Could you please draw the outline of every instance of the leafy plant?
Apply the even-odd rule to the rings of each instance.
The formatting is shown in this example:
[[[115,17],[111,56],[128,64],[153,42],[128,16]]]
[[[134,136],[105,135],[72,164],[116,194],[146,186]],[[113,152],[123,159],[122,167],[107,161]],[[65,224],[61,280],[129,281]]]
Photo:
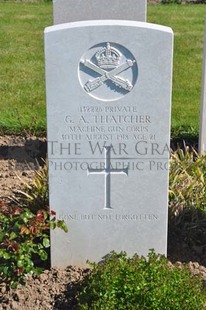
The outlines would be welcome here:
[[[19,283],[23,283],[23,280],[26,274],[30,273],[39,274],[43,270],[35,265],[35,258],[38,257],[41,261],[45,261],[47,258],[47,254],[46,249],[50,246],[49,233],[48,234],[49,228],[54,228],[58,227],[67,232],[64,222],[56,220],[54,211],[38,210],[35,215],[30,209],[21,207],[3,202],[1,202],[0,206],[0,276],[4,282],[14,287]]]
[[[50,229],[60,228],[67,232],[67,228],[64,221],[56,219],[54,211],[50,211],[48,205],[48,169],[46,164],[44,167],[40,167],[34,174],[33,182],[30,184],[25,182],[25,189],[21,191],[18,191],[18,196],[14,199],[12,203],[0,202],[0,278],[9,285],[14,287],[19,283],[23,283],[25,275],[29,273],[39,274],[42,270],[43,262],[48,260],[50,241]]]
[[[91,273],[85,277],[80,286],[78,296],[78,309],[83,310],[125,310],[131,309],[152,310],[160,310],[165,309],[170,310],[189,309],[198,310],[206,308],[205,302],[206,298],[206,293],[199,277],[191,278],[188,267],[183,266],[181,270],[175,266],[171,266],[165,256],[157,255],[152,251],[148,254],[148,259],[135,255],[131,258],[127,258],[126,253],[117,254],[113,252],[106,258],[104,262],[98,264],[94,263],[90,264],[92,268]]]

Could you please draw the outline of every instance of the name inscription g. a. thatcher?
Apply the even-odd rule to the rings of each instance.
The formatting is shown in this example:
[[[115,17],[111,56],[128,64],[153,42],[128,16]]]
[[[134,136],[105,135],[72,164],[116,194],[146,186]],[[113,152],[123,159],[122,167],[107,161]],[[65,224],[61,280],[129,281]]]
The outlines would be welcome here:
[[[145,221],[151,222],[160,220],[157,214],[79,214],[81,215],[73,214],[61,214],[59,218],[67,222],[70,221]]]

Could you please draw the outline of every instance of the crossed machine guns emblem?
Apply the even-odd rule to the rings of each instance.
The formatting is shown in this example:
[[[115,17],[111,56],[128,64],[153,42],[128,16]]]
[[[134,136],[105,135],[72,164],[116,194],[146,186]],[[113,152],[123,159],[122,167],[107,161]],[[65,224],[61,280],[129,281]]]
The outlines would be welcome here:
[[[131,91],[133,87],[132,83],[128,80],[117,75],[132,67],[136,61],[135,60],[127,59],[124,63],[120,64],[121,56],[120,52],[115,48],[111,47],[110,43],[106,43],[106,47],[102,47],[96,52],[95,57],[97,65],[90,60],[86,59],[81,59],[80,62],[82,64],[86,67],[92,70],[100,75],[100,77],[95,78],[86,82],[84,86],[85,91],[89,93],[103,85],[107,81],[109,80],[118,87],[123,89],[127,91]]]

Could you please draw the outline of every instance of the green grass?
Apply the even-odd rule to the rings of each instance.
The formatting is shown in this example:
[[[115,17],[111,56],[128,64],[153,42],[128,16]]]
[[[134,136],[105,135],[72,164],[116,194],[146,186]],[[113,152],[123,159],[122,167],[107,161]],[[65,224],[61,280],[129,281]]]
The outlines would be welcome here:
[[[159,5],[155,6],[149,6],[148,13],[148,22],[157,23],[172,27],[175,35],[174,44],[174,58],[173,81],[172,119],[172,124],[173,132],[185,131],[193,134],[198,132],[199,126],[200,101],[201,93],[202,64],[203,56],[204,27],[205,9],[205,5]]]
[[[36,134],[45,134],[46,130],[46,118],[45,95],[43,40],[43,31],[46,26],[52,25],[52,3],[22,3],[0,2],[0,56],[1,60],[0,81],[0,133],[22,133],[25,131]],[[202,61],[205,5],[148,5],[148,22],[156,23],[173,27],[175,35],[174,64],[173,93],[172,125],[173,131],[177,133],[182,130],[191,133],[198,132],[200,98],[201,92],[201,73]]]
[[[46,121],[45,96],[44,67],[43,36],[43,32],[46,25],[52,25],[52,6],[45,3],[38,4],[32,3],[0,3],[0,56],[1,60],[0,81],[0,133],[21,133],[25,130],[36,134],[45,133]]]

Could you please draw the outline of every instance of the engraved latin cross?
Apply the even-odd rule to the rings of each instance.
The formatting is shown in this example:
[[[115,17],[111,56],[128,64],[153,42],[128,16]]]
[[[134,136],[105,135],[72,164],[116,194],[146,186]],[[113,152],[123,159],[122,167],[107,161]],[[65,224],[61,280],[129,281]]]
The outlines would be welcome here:
[[[88,175],[93,174],[101,174],[105,176],[105,205],[104,209],[111,209],[111,174],[123,174],[128,175],[128,166],[127,168],[119,169],[111,169],[110,166],[110,158],[111,146],[106,146],[104,147],[105,151],[105,169],[94,169],[88,168],[87,173]]]

